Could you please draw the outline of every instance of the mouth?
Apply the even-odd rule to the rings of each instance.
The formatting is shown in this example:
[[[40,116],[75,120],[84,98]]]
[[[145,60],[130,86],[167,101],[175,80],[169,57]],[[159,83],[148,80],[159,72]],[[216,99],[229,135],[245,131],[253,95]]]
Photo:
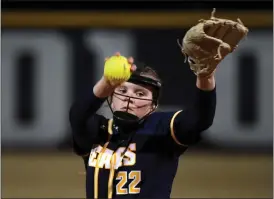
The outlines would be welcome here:
[[[133,112],[133,108],[129,107],[122,107],[121,110],[124,111],[128,111]]]

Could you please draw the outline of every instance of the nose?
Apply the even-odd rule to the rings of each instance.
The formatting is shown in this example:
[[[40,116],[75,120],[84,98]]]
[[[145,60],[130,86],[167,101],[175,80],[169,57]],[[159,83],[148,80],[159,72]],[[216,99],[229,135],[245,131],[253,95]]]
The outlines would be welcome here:
[[[123,99],[124,102],[128,101],[128,102],[132,104],[133,102],[133,98],[130,97],[132,96],[125,96]]]

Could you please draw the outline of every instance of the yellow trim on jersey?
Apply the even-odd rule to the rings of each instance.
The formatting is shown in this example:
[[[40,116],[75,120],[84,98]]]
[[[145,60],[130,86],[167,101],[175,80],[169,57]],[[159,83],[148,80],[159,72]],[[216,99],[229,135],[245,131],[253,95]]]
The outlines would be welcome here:
[[[179,111],[177,111],[173,116],[170,123],[170,129],[171,135],[174,141],[179,145],[184,146],[188,146],[186,145],[185,145],[179,142],[175,135],[174,128],[174,121],[177,115],[181,112],[183,111],[181,110]]]
[[[99,169],[100,169],[98,165],[101,160],[101,158],[105,151],[109,142],[106,142],[103,147],[102,151],[100,153],[99,151],[98,160],[96,163],[94,174],[94,198],[97,199],[98,197],[98,186],[99,182],[98,184],[99,180]]]
[[[111,167],[109,176],[108,185],[108,199],[111,199],[112,198],[113,190],[113,181],[115,172],[116,158],[116,154],[114,153],[111,158]]]
[[[108,124],[108,132],[111,136],[113,133],[112,127],[113,121],[113,119],[109,119]]]
[[[102,150],[99,154],[98,157],[98,161],[96,163],[94,174],[94,198],[97,199],[98,197],[98,192],[99,176],[99,169],[100,169],[98,165],[101,160],[101,158],[107,148],[107,146],[109,143],[110,138],[113,132],[112,133],[112,129],[113,119],[110,119],[108,122],[108,129],[109,137],[108,142],[105,143]]]

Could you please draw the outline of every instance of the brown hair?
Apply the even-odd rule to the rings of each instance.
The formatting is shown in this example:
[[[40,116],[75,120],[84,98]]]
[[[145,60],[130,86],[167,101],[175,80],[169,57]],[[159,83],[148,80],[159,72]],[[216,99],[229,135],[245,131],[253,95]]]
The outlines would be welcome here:
[[[143,67],[140,71],[140,75],[143,76],[151,78],[157,81],[161,82],[161,80],[158,74],[155,70],[148,66]]]

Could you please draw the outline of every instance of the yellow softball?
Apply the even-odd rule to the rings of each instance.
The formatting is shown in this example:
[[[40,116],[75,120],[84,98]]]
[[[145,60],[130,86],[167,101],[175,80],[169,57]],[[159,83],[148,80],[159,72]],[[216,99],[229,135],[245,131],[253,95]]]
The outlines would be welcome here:
[[[104,76],[111,82],[116,84],[117,83],[121,83],[128,80],[130,78],[131,72],[131,66],[128,62],[128,60],[126,57],[119,55],[115,55],[106,60],[104,67]]]

